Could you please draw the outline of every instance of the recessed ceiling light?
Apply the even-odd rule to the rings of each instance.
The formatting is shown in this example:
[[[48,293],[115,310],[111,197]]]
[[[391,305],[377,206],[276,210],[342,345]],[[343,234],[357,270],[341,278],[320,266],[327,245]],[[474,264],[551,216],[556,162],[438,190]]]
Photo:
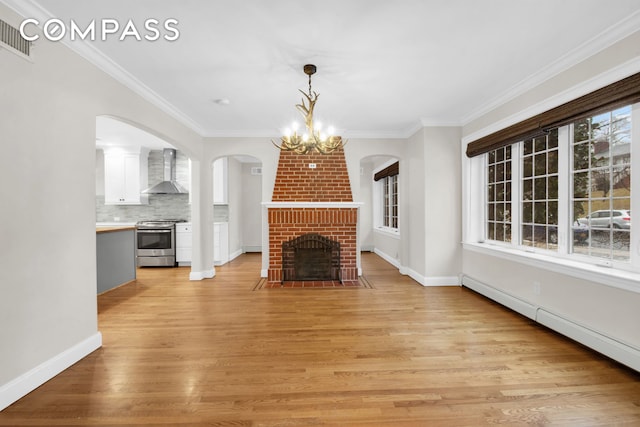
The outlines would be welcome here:
[[[220,99],[215,99],[212,101],[216,104],[220,105],[225,106],[230,104],[230,100],[226,98],[218,98]]]

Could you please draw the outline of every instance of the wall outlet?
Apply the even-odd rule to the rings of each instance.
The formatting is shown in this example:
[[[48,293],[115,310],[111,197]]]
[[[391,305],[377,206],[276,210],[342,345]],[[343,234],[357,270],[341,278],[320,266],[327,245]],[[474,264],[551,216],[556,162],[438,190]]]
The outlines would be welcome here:
[[[120,221],[120,217],[116,216],[114,218],[113,216],[113,220],[116,222],[119,222]]]
[[[316,168],[316,164],[314,163],[309,163],[308,165],[310,169],[314,169]]]

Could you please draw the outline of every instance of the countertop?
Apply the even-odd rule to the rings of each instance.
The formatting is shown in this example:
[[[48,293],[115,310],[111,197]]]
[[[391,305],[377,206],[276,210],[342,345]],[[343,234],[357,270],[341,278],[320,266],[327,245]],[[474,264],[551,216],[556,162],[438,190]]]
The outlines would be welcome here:
[[[115,232],[120,231],[135,230],[135,226],[129,226],[125,225],[123,226],[96,226],[96,233],[100,233]]]

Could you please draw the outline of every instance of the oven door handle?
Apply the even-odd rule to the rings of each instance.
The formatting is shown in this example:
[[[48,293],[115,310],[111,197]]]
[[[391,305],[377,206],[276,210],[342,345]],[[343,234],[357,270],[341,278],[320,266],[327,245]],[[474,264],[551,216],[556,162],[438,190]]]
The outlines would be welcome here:
[[[137,232],[140,233],[171,233],[172,231],[173,230],[162,229],[158,230],[158,229],[153,230],[147,229],[138,229]]]

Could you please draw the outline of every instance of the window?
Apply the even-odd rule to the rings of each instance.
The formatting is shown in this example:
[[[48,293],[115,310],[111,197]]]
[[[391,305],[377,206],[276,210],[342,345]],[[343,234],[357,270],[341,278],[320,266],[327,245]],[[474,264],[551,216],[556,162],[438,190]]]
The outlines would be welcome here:
[[[511,242],[511,172],[511,146],[507,146],[495,150],[488,153],[487,178],[487,218],[486,231],[488,240],[507,242]]]
[[[383,226],[394,229],[398,229],[398,175],[392,175],[394,176],[389,176],[382,179],[383,193]]]
[[[485,156],[486,186],[484,239],[490,242],[498,242],[531,251],[544,251],[570,258],[629,269],[640,269],[640,260],[634,262],[631,232],[632,192],[632,135],[633,121],[640,122],[640,115],[632,116],[633,106],[626,106],[578,120],[549,131],[544,135],[531,138],[487,152]]]
[[[548,135],[526,140],[521,144],[522,152],[522,191],[521,195],[522,205],[522,222],[521,245],[545,249],[557,250],[558,232],[558,129],[553,129]]]
[[[577,121],[572,126],[572,167],[573,253],[612,260],[628,261],[630,257],[631,205],[631,106],[626,107]]]
[[[375,227],[381,229],[385,229],[392,232],[397,233],[399,228],[399,214],[398,191],[399,169],[399,162],[394,161],[374,174],[374,206],[378,206],[375,210],[374,221]]]

